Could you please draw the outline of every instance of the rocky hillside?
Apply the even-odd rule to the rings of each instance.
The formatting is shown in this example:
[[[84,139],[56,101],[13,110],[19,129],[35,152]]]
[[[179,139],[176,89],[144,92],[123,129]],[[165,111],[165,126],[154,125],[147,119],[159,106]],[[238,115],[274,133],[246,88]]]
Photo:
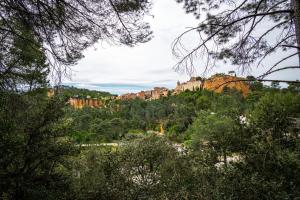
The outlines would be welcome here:
[[[247,82],[243,81],[244,80],[243,78],[227,75],[216,75],[204,81],[203,87],[204,89],[213,90],[219,93],[223,91],[225,87],[232,89],[235,89],[243,93],[244,97],[248,95],[250,90],[249,85]]]
[[[60,95],[68,99],[68,104],[73,107],[77,109],[80,109],[86,106],[88,107],[97,108],[103,107],[106,100],[113,99],[115,96],[107,92],[98,91],[85,89],[82,89],[70,86],[62,86],[58,89],[49,89],[48,94],[49,98],[55,94],[54,90],[58,90],[59,95]]]
[[[103,106],[104,105],[103,100],[95,98],[90,98],[89,96],[85,98],[74,98],[74,97],[69,99],[68,103],[73,107],[79,109],[83,108],[85,106],[94,108],[98,108]]]
[[[243,93],[244,96],[247,96],[250,90],[249,85],[247,82],[245,82],[243,78],[229,75],[221,74],[217,74],[207,79],[203,79],[200,77],[192,77],[189,81],[182,83],[178,83],[174,91],[175,94],[179,94],[179,93],[187,90],[194,91],[201,88],[209,90],[212,90],[219,93],[223,91],[226,88],[234,89],[239,91]]]

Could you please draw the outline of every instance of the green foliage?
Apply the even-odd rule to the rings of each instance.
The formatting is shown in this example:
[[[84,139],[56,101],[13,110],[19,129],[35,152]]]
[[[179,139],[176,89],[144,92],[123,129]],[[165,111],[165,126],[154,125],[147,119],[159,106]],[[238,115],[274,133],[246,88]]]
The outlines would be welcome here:
[[[137,11],[144,9],[146,6],[147,8],[147,4],[149,4],[149,0],[133,0],[131,1],[117,1],[116,5],[115,6],[118,12],[123,13]]]
[[[49,74],[49,67],[46,61],[45,53],[42,49],[42,43],[35,37],[30,25],[22,23],[20,20],[15,19],[15,23],[11,26],[19,36],[9,37],[7,33],[2,39],[4,44],[0,51],[1,68],[0,79],[0,191],[0,198],[13,199],[42,199],[46,197],[48,199],[66,199],[71,191],[71,183],[69,177],[68,162],[67,158],[76,155],[76,150],[70,139],[66,135],[66,130],[69,124],[64,118],[63,108],[66,102],[60,98],[53,98],[49,99],[47,96],[47,77]],[[10,45],[5,42],[9,41]]]
[[[177,0],[175,1],[182,4],[186,12],[194,14],[196,18],[200,21],[195,27],[191,27],[180,35],[173,43],[173,54],[178,60],[176,69],[188,72],[193,71],[197,61],[207,63],[202,67],[205,73],[208,69],[216,67],[216,62],[221,61],[234,65],[243,71],[253,69],[257,67],[265,68],[265,72],[259,77],[263,79],[267,76],[278,71],[288,69],[292,69],[296,67],[285,66],[281,61],[293,57],[297,60],[298,54],[292,54],[293,48],[300,46],[299,41],[300,35],[299,28],[300,20],[298,12],[300,6],[297,0],[269,0],[268,2],[252,0],[240,1],[214,0]],[[182,41],[192,33],[200,33],[199,42],[192,45],[185,45]],[[297,27],[295,33],[290,32],[285,35],[280,34],[282,30],[284,32],[295,26]],[[282,46],[280,42],[286,42],[287,45]],[[211,45],[216,48],[206,48]],[[274,37],[279,39],[274,42]],[[281,70],[274,69],[278,66]],[[266,23],[270,26],[265,28]],[[262,20],[257,20],[258,16]],[[265,27],[263,31],[260,27]]]
[[[293,92],[299,92],[300,90],[300,82],[298,83],[290,83],[288,86],[288,90],[292,91]]]
[[[178,153],[171,143],[162,138],[152,136],[126,144],[116,151],[96,149],[85,152],[80,159],[76,160],[74,164],[77,176],[74,177],[77,199],[174,199],[196,199],[209,197],[213,185],[209,185],[209,179],[213,179],[214,175],[216,171],[205,168],[200,162],[194,161],[189,156]]]
[[[224,177],[219,184],[222,193],[218,194],[223,198],[238,199],[255,199],[259,196],[262,199],[293,199],[299,197],[300,180],[298,174],[300,169],[299,144],[299,129],[294,129],[293,116],[298,115],[300,111],[298,102],[299,96],[294,96],[289,93],[285,94],[274,94],[268,93],[261,98],[254,109],[249,113],[249,122],[244,135],[245,139],[242,144],[245,148],[240,152],[243,162],[234,163],[231,169],[226,172]],[[234,187],[233,191],[228,190]]]
[[[121,43],[131,46],[140,42],[148,42],[151,38],[151,32],[147,23],[143,23],[140,19],[148,12],[149,1],[122,2],[123,11],[116,9],[115,5],[116,1],[34,1],[7,1],[0,4],[1,13],[0,28],[1,41],[0,54],[0,199],[74,199],[73,191],[75,191],[70,178],[72,173],[70,166],[71,157],[76,156],[78,152],[74,143],[66,134],[74,119],[64,115],[66,98],[72,96],[76,93],[86,96],[88,91],[71,88],[62,95],[51,98],[47,97],[48,77],[51,68],[61,82],[61,76],[66,70],[65,66],[74,64],[83,56],[82,51],[99,40],[109,40],[117,43]],[[122,134],[123,121],[115,117],[100,123],[101,127],[79,124],[77,131],[78,141],[87,140],[93,137],[107,124],[108,129],[112,127],[117,127],[116,135],[111,138],[115,139]],[[92,91],[92,97],[112,96],[110,94]],[[89,122],[91,118],[87,114],[80,119],[85,122]],[[97,179],[93,184],[97,186]],[[121,179],[116,183],[122,183]]]
[[[1,71],[0,76],[0,90],[32,90],[36,88],[42,87],[46,87],[47,83],[46,78],[49,73],[49,67],[46,63],[46,58],[42,49],[42,44],[35,40],[32,30],[27,26],[18,23],[14,27],[21,37],[26,39],[25,41],[19,37],[15,37],[11,38],[12,46],[3,46],[5,50],[0,50],[0,57],[1,63],[0,67]]]
[[[271,83],[271,87],[275,89],[279,89],[280,87],[280,86],[279,82],[272,81]]]
[[[185,92],[177,96],[172,96],[153,101],[145,101],[136,99],[127,101],[110,101],[105,108],[95,109],[90,108],[76,109],[68,108],[66,118],[69,118],[72,123],[72,127],[70,130],[70,134],[74,137],[76,141],[83,143],[85,142],[110,141],[124,138],[130,129],[137,129],[145,132],[148,130],[160,131],[161,124],[171,139],[178,141],[182,141],[184,132],[192,122],[198,109],[206,109],[212,106],[211,98],[215,98],[211,92],[203,91],[199,91],[195,93],[189,92]],[[81,133],[87,133],[85,138],[81,137]]]
[[[263,84],[261,82],[255,81],[254,82],[250,82],[250,90],[253,91],[261,91],[263,88]]]
[[[88,96],[90,96],[92,98],[100,98],[98,99],[104,98],[108,98],[112,96],[109,92],[96,91],[94,90],[82,89],[71,86],[60,86],[59,88],[60,94],[66,98],[75,97],[81,98],[85,98]]]
[[[96,148],[93,153],[96,164],[86,164],[84,160],[79,160],[75,162],[83,162],[78,169],[81,178],[74,179],[77,192],[82,192],[82,199],[96,198],[137,199],[248,199],[292,199],[299,196],[299,180],[298,176],[300,160],[299,155],[299,126],[296,121],[300,114],[299,93],[289,90],[265,87],[252,92],[245,98],[240,94],[230,90],[221,94],[205,91],[187,92],[153,101],[132,100],[126,101],[112,101],[106,108],[96,109],[85,108],[81,110],[68,109],[68,115],[74,120],[73,127],[75,132],[83,129],[89,133],[83,142],[111,141],[124,139],[121,146],[108,152]],[[165,130],[165,139],[146,135],[146,131],[151,130],[158,130],[161,124]],[[172,143],[184,143],[189,153],[180,153],[175,150]],[[86,159],[90,153],[80,159]],[[82,166],[91,166],[87,168]]]
[[[288,89],[262,87],[258,84],[253,86],[254,90],[245,98],[238,92],[226,89],[221,95],[204,90],[193,92],[186,91],[177,96],[171,96],[152,101],[134,100],[108,102],[104,108],[95,109],[87,107],[76,109],[65,106],[65,99],[75,95],[81,97],[90,96],[98,98],[110,97],[108,93],[84,90],[70,87],[63,87],[62,95],[49,99],[46,95],[47,91],[43,88],[46,84],[47,66],[40,50],[34,51],[20,42],[16,41],[15,58],[20,58],[24,66],[33,67],[37,72],[29,70],[12,77],[16,84],[11,88],[15,89],[29,84],[30,88],[26,93],[8,92],[7,87],[1,87],[0,100],[0,193],[2,199],[212,199],[295,199],[299,197],[300,180],[298,175],[300,170],[300,153],[299,126],[296,119],[300,117],[300,95],[296,85],[290,85]],[[74,143],[93,143],[112,142],[121,140],[119,147],[99,146],[82,148],[79,156]],[[150,132],[160,131],[161,126],[165,131],[165,137],[152,136]],[[0,81],[6,86],[5,77]],[[185,143],[184,147],[177,143]]]
[[[47,53],[47,61],[57,70],[58,65],[63,66],[74,64],[83,57],[82,51],[99,41],[108,41],[115,44],[123,44],[132,46],[138,43],[148,42],[151,38],[152,33],[149,24],[142,20],[144,16],[148,13],[150,6],[149,1],[144,0],[132,1],[116,0],[90,1],[64,0],[60,1],[38,1],[24,0],[21,2],[16,2],[4,1],[0,6],[2,15],[0,25],[1,42],[4,47],[12,46],[11,38],[17,38],[26,43],[29,39],[22,36],[16,27],[21,24],[30,28],[36,41],[38,41],[43,44],[43,51]],[[6,50],[6,48],[0,48],[0,54]],[[30,41],[28,46],[34,46],[34,42]]]
[[[297,174],[300,168],[299,145],[299,124],[297,129],[296,127],[295,118],[299,116],[300,109],[299,104],[299,94],[278,92],[270,89],[270,92],[264,93],[252,107],[246,106],[249,110],[244,122],[239,120],[237,109],[231,110],[232,103],[227,104],[227,109],[213,112],[207,111],[200,112],[195,120],[187,131],[187,135],[191,135],[189,143],[191,153],[197,155],[198,159],[202,157],[203,161],[212,168],[216,166],[221,166],[219,177],[214,177],[211,183],[215,186],[213,194],[210,198],[217,199],[258,199],[293,199],[299,196],[300,180]],[[235,158],[238,160],[226,162],[226,158]],[[225,163],[225,169],[219,162]]]
[[[70,140],[65,135],[67,124],[62,118],[63,116],[62,108],[65,103],[57,99],[47,99],[46,92],[36,91],[26,94],[18,94],[3,92],[0,95],[0,103],[1,107],[0,114],[0,155],[0,185],[0,195],[6,194],[11,199],[41,199],[46,195],[48,199],[66,198],[70,186],[68,176],[62,171],[67,168],[66,158],[75,154],[76,152]]]

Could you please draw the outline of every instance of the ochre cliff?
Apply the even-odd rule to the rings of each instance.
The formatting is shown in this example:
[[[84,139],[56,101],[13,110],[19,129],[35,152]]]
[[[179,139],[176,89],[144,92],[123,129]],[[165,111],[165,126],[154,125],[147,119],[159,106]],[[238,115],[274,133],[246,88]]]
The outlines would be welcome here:
[[[248,95],[250,90],[249,85],[249,84],[242,80],[245,80],[243,79],[238,77],[226,75],[221,75],[223,76],[214,76],[209,79],[205,80],[203,86],[204,89],[213,90],[216,92],[221,93],[224,89],[226,87],[231,89],[235,89],[241,92],[242,92],[243,95],[246,96]]]
[[[241,92],[245,96],[247,96],[250,90],[249,86],[247,82],[243,81],[244,79],[239,77],[228,75],[215,75],[207,79],[202,79],[199,77],[192,77],[189,81],[182,83],[177,82],[177,86],[174,91],[174,94],[178,94],[182,92],[187,90],[194,91],[198,89],[203,89],[212,90],[218,93],[221,93],[224,89],[226,87],[231,89],[235,89]]]
[[[70,98],[68,102],[70,106],[74,107],[75,108],[80,109],[84,107],[85,106],[94,108],[98,108],[103,106],[103,102],[101,100],[94,98]]]
[[[103,106],[104,104],[102,100],[96,98],[92,98],[89,96],[85,97],[87,98],[71,97],[69,98],[68,103],[71,106],[77,109],[81,109],[85,106],[95,108],[99,108]],[[54,90],[52,89],[50,89],[47,94],[48,97],[50,97],[54,96]]]

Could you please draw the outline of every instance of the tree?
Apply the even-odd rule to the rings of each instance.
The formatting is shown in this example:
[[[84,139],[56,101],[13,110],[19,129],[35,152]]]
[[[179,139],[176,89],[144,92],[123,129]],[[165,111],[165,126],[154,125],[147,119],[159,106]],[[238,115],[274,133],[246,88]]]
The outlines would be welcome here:
[[[272,81],[271,84],[271,88],[278,89],[280,89],[280,84],[277,82]]]
[[[174,199],[211,199],[211,195],[213,188],[212,180],[215,178],[213,170],[209,169],[203,164],[203,160],[197,162],[187,155],[183,155],[177,152],[175,148],[167,141],[163,138],[155,136],[152,136],[141,139],[119,146],[117,150],[109,150],[99,149],[87,150],[83,155],[74,162],[74,168],[77,172],[77,176],[74,177],[75,189],[78,199]]]
[[[197,19],[202,19],[202,13],[205,14],[204,18],[197,27],[190,28],[184,32],[174,41],[173,48],[173,54],[180,60],[175,67],[176,70],[184,70],[188,72],[193,72],[194,64],[194,58],[200,56],[205,62],[205,71],[214,66],[218,60],[229,61],[233,64],[241,68],[243,72],[250,68],[254,68],[254,65],[259,66],[267,65],[267,72],[257,77],[262,80],[269,74],[288,69],[300,69],[299,63],[297,66],[288,66],[284,65],[285,61],[296,56],[300,57],[299,51],[300,49],[300,3],[296,0],[243,0],[239,1],[223,0],[212,1],[210,0],[177,0],[177,2],[184,2],[184,7],[187,13],[193,13]],[[197,32],[200,43],[189,51],[182,44],[183,37],[192,32]],[[277,60],[272,64],[263,62],[272,55],[276,55],[281,53],[285,56],[279,56]]]
[[[299,197],[300,180],[297,175],[300,169],[299,142],[299,129],[294,129],[293,117],[297,116],[299,112],[298,97],[290,93],[279,93],[275,94],[271,93],[267,93],[258,101],[254,109],[250,111],[248,118],[249,123],[245,129],[241,144],[244,148],[240,153],[242,160],[233,164],[232,168],[226,171],[223,178],[219,181],[217,192],[220,198],[229,199],[257,199],[258,196],[261,199],[293,199]]]
[[[0,6],[0,36],[2,47],[0,51],[0,73],[6,72],[11,68],[8,60],[11,56],[12,52],[6,50],[14,46],[13,41],[16,39],[23,42],[28,43],[29,48],[38,49],[42,46],[42,51],[47,58],[48,63],[52,66],[52,69],[58,71],[58,74],[65,72],[66,68],[60,68],[63,66],[68,66],[76,63],[79,59],[83,57],[82,51],[99,40],[107,42],[111,44],[125,44],[131,46],[141,42],[148,42],[151,38],[151,32],[147,23],[141,21],[142,17],[148,13],[150,5],[149,0],[135,0],[131,1],[123,0],[98,0],[94,1],[84,0],[68,0],[56,1],[40,0],[34,1],[30,0],[20,1],[1,1]],[[33,41],[19,32],[24,28],[33,34],[34,41]]]
[[[288,89],[292,91],[299,92],[300,90],[300,83],[299,80],[297,84],[297,82],[295,83],[291,83],[288,85]]]
[[[76,63],[83,56],[82,51],[99,40],[106,41],[111,44],[125,44],[131,46],[139,42],[147,42],[151,37],[151,32],[147,23],[141,22],[141,17],[147,13],[150,5],[147,0],[134,1],[112,0],[99,1],[79,0],[69,0],[57,1],[39,0],[11,1],[0,1],[0,39],[1,43],[0,52],[0,148],[1,152],[0,161],[0,198],[17,199],[62,199],[67,198],[70,186],[66,160],[74,153],[75,146],[68,139],[66,132],[69,122],[64,120],[63,116],[64,112],[65,100],[58,96],[51,98],[47,98],[47,80],[50,70],[57,71],[59,82],[65,67]],[[111,120],[111,126],[115,126],[118,122]]]
[[[46,91],[42,92],[40,90],[25,94],[18,94],[6,92],[0,92],[0,166],[0,198],[8,197],[8,199],[41,199],[46,197],[48,199],[62,199],[66,198],[70,189],[69,175],[65,172],[67,168],[67,158],[76,154],[76,148],[65,135],[68,124],[63,118],[63,109],[65,102],[58,98],[48,99],[46,95]]]
[[[117,151],[110,151],[99,149],[88,151],[81,161],[82,165],[77,169],[80,173],[80,177],[75,180],[78,188],[79,196],[83,196],[83,199],[145,199],[159,196],[164,190],[159,187],[161,183],[161,168],[176,156],[176,151],[170,144],[161,138],[151,136],[144,139],[122,145]]]
[[[250,83],[250,90],[253,91],[261,91],[263,88],[263,84],[262,83],[255,80],[251,82]]]
[[[217,113],[212,113],[207,111],[199,113],[199,116],[188,129],[187,132],[192,138],[192,149],[197,150],[210,149],[215,152],[217,156],[222,157],[222,161],[226,167],[227,165],[227,158],[230,154],[236,150],[238,143],[234,141],[239,135],[238,128],[239,130],[239,124],[236,123],[235,120],[227,116]]]
[[[12,45],[10,46],[4,42],[2,47],[0,51],[0,90],[22,91],[23,90],[30,91],[36,88],[41,87],[47,87],[47,82],[46,78],[49,73],[49,66],[46,62],[46,58],[43,51],[41,47],[41,43],[36,40],[31,29],[20,24],[15,24],[16,28],[20,37],[12,37],[11,40]],[[33,44],[36,48],[31,48]],[[21,39],[26,37],[26,40]]]
[[[294,95],[291,93],[284,94],[280,94],[267,93],[262,97],[256,105],[255,108],[251,113],[250,120],[254,127],[258,127],[272,135],[273,138],[279,137],[280,138],[286,138],[284,137],[288,132],[292,125],[292,118],[298,117],[299,111],[299,103],[296,102],[300,99],[298,95]]]

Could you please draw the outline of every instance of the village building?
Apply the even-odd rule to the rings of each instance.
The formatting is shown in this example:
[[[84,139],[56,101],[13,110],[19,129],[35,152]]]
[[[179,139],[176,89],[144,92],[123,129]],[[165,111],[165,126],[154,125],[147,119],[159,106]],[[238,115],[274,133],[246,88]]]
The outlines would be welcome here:
[[[192,77],[186,82],[181,83],[178,81],[176,87],[173,92],[173,96],[185,91],[196,91],[202,89],[212,90],[218,93],[222,92],[225,88],[234,89],[239,91],[245,96],[247,96],[250,90],[249,85],[243,78],[237,77],[235,71],[229,71],[228,74],[217,74],[207,79],[199,77]],[[155,87],[153,90],[143,91],[136,93],[130,93],[121,95],[117,97],[117,99],[124,100],[135,99],[150,100],[154,100],[158,99],[162,97],[167,97],[171,91],[164,87]]]
[[[195,91],[201,88],[202,82],[200,77],[191,77],[189,81],[183,83],[177,82],[177,85],[174,91],[174,94],[179,94],[181,92],[189,90],[190,91]]]
[[[222,92],[225,88],[234,89],[239,91],[245,96],[247,96],[250,90],[249,83],[245,82],[243,78],[237,77],[234,71],[229,71],[229,75],[223,74],[218,74],[211,77],[207,79],[204,79],[200,77],[192,77],[189,81],[182,83],[178,82],[173,94],[175,95],[187,90],[191,91],[195,91],[199,89],[203,89],[212,90],[218,93]]]

